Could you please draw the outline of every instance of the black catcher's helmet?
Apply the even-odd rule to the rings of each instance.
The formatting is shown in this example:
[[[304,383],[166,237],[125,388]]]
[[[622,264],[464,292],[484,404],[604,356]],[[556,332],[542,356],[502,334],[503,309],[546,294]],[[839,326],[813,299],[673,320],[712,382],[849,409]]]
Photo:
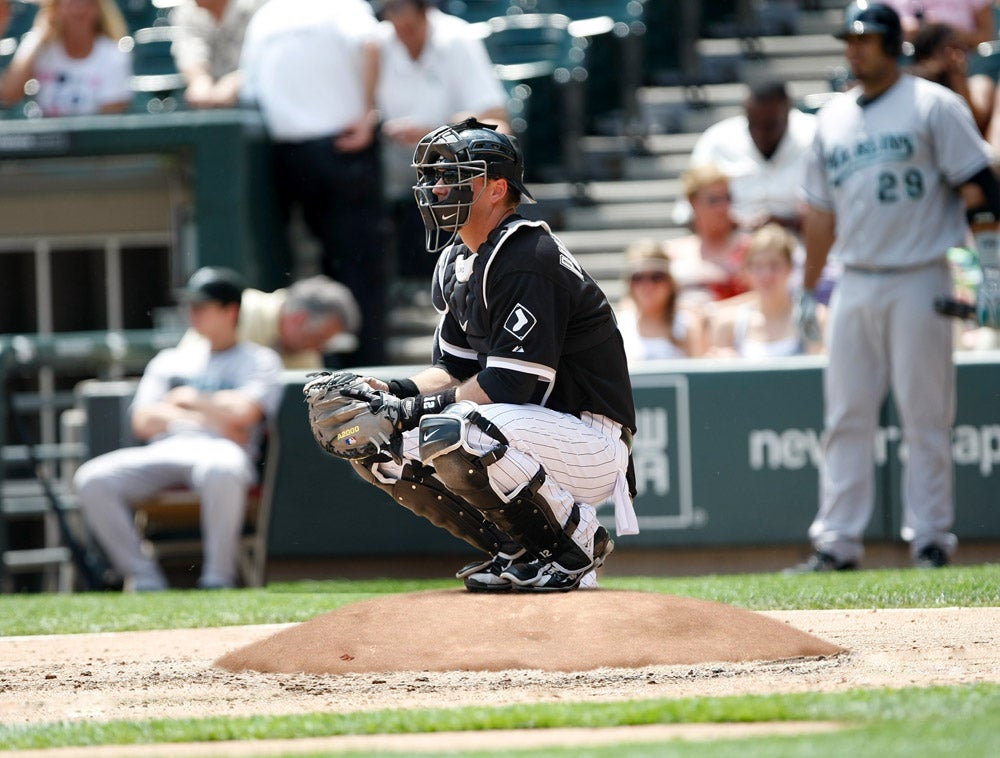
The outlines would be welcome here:
[[[866,0],[856,0],[846,7],[843,28],[835,33],[835,37],[842,39],[855,35],[881,34],[883,38],[883,47],[888,56],[899,57],[902,51],[903,34],[899,16],[893,8],[885,4]]]
[[[468,219],[470,206],[476,201],[472,191],[472,180],[477,177],[492,179],[504,178],[523,200],[533,203],[534,199],[524,185],[524,161],[516,138],[497,132],[494,127],[471,118],[460,123],[441,127],[424,136],[416,147],[412,164],[417,173],[417,182],[414,186],[414,193],[426,230],[427,252],[436,253],[451,244]],[[440,197],[434,193],[435,187],[449,189],[448,195]]]

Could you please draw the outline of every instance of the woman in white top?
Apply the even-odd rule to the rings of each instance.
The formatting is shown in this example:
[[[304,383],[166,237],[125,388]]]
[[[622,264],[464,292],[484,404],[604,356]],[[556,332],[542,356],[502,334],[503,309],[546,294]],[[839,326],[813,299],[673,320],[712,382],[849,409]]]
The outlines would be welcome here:
[[[627,295],[618,309],[618,321],[630,365],[649,360],[692,357],[699,355],[705,350],[700,317],[690,311],[677,307],[678,288],[670,271],[670,260],[663,245],[651,240],[639,240],[631,245],[626,252],[627,262]]]
[[[743,266],[752,291],[721,304],[713,319],[709,355],[723,357],[766,358],[789,356],[820,351],[820,345],[805,345],[799,334],[793,315],[794,304],[789,280],[793,270],[793,257],[796,241],[792,234],[776,223],[768,223],[753,234]]]
[[[0,78],[0,99],[6,105],[15,105],[25,96],[28,82],[37,82],[37,93],[31,85],[28,92],[37,103],[43,116],[83,115],[125,111],[131,100],[131,53],[119,47],[119,42],[127,33],[126,23],[113,0],[42,0],[31,29],[22,39],[7,69]]]

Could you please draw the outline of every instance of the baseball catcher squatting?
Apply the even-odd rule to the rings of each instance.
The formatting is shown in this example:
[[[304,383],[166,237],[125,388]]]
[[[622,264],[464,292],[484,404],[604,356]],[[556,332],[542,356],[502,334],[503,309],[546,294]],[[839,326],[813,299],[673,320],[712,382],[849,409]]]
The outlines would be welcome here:
[[[317,376],[304,387],[314,437],[329,454],[349,460],[361,476],[407,508],[483,551],[483,556],[456,573],[471,591],[563,591],[596,586],[596,571],[612,551],[614,542],[596,517],[596,505],[613,500],[618,535],[638,532],[632,501],[630,443],[636,427],[633,398],[622,340],[606,296],[544,222],[527,220],[515,212],[520,201],[534,202],[523,181],[524,163],[517,141],[471,119],[431,131],[419,142],[412,161],[418,178],[413,192],[425,226],[428,252],[439,254],[432,283],[433,304],[440,315],[430,366],[405,380],[384,381],[343,372]]]

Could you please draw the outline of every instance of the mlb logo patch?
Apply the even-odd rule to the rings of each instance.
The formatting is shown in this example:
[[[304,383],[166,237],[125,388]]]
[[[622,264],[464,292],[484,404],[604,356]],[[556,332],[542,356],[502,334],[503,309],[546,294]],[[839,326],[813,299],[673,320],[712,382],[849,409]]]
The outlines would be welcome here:
[[[505,323],[504,328],[519,340],[523,340],[538,322],[530,311],[519,303],[514,306]]]
[[[358,437],[356,436],[350,436],[345,440],[345,444],[349,446],[351,446],[355,445],[358,441]]]

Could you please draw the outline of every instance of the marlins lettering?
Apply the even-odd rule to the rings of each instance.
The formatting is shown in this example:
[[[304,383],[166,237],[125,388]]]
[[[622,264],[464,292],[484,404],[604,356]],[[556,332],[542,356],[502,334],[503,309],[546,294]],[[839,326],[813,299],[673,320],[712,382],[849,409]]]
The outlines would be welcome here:
[[[833,146],[826,155],[826,166],[834,186],[838,186],[858,170],[872,165],[908,161],[915,153],[914,137],[907,133],[877,135],[857,140],[853,145],[841,145]]]

